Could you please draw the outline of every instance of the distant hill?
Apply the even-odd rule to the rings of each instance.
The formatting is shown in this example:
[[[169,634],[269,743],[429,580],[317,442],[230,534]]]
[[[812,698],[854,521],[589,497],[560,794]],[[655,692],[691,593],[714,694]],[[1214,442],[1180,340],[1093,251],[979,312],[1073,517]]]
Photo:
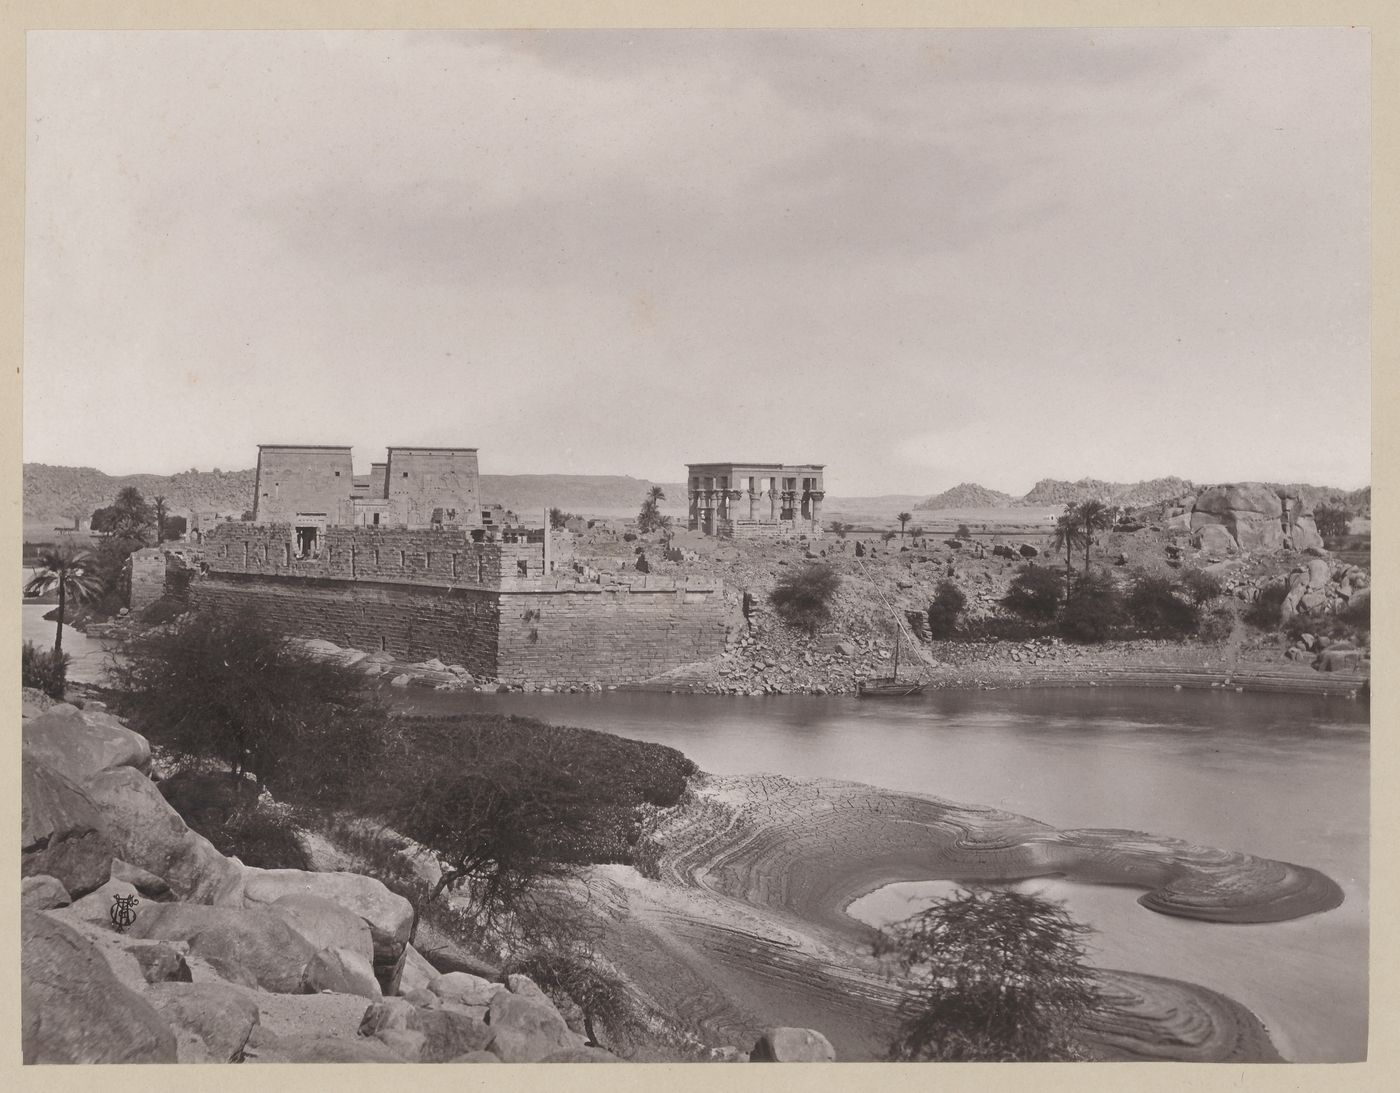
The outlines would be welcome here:
[[[110,476],[92,467],[68,467],[29,463],[24,465],[23,505],[26,522],[71,525],[75,516],[86,519],[97,508],[110,504],[120,489],[133,485],[148,499],[163,493],[172,513],[213,510],[223,513],[240,513],[252,507],[255,484],[255,470],[221,471],[187,471],[168,476],[145,474]],[[653,482],[626,476],[592,475],[481,475],[481,490],[484,503],[499,503],[527,518],[550,506],[587,515],[637,511]],[[685,510],[687,493],[684,483],[661,483],[667,497],[662,510]]]
[[[251,507],[256,473],[252,469],[235,471],[187,471],[167,476],[144,474],[110,476],[92,467],[72,467],[27,463],[23,466],[23,510],[26,521],[50,521],[56,526],[72,525],[75,517],[86,519],[96,509],[110,504],[120,489],[133,485],[148,499],[163,494],[172,513],[208,510],[237,513]]]
[[[1093,499],[1116,505],[1134,507],[1156,504],[1191,492],[1193,486],[1191,481],[1172,476],[1133,483],[1116,483],[1090,478],[1084,478],[1074,482],[1043,478],[1022,499],[1023,503],[1038,505],[1065,505]]]
[[[918,510],[927,510],[1006,507],[1014,503],[1015,499],[1008,494],[973,483],[963,483],[921,501],[914,507]]]

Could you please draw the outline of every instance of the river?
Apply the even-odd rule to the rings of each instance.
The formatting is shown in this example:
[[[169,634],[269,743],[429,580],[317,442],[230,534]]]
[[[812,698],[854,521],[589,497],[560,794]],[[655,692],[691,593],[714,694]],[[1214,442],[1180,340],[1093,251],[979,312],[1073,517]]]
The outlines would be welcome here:
[[[1298,1061],[1348,1061],[1365,1057],[1368,1005],[1369,726],[1367,705],[1334,698],[1226,692],[1093,688],[936,692],[918,699],[878,701],[816,696],[729,697],[620,692],[591,695],[488,695],[411,692],[395,697],[396,707],[428,713],[491,709],[675,746],[708,771],[723,774],[773,772],[796,778],[838,778],[1005,809],[1064,828],[1107,827],[1140,830],[1311,866],[1329,874],[1344,889],[1345,903],[1334,911],[1277,924],[1222,925],[1156,915],[1135,903],[1140,890],[1042,879],[1026,883],[1066,902],[1071,915],[1094,927],[1093,959],[1104,966],[1185,979],[1219,990],[1248,1006],[1264,1021],[1284,1057]],[[912,912],[947,885],[893,885],[852,905],[853,915],[878,922]]]
[[[1342,907],[1288,923],[1223,926],[1158,915],[1136,904],[1137,890],[1042,879],[1027,883],[1065,902],[1073,916],[1094,927],[1094,960],[1105,966],[1190,980],[1221,991],[1250,1007],[1264,1021],[1284,1057],[1299,1061],[1349,1061],[1365,1057],[1368,1007],[1369,726],[1367,705],[1319,696],[1100,688],[938,692],[913,700],[865,701],[846,696],[733,697],[620,692],[584,695],[504,695],[395,691],[392,700],[402,710],[441,714],[473,709],[512,713],[674,746],[715,774],[778,773],[791,777],[844,779],[1017,812],[1062,828],[1105,827],[1140,830],[1311,866],[1330,875],[1346,893]],[[853,904],[852,913],[878,923],[911,911],[947,885],[898,885],[881,890]],[[99,643],[66,629],[63,645],[76,656],[74,678],[96,677],[105,656]],[[24,606],[24,638],[51,645],[54,625],[41,619],[48,607]]]

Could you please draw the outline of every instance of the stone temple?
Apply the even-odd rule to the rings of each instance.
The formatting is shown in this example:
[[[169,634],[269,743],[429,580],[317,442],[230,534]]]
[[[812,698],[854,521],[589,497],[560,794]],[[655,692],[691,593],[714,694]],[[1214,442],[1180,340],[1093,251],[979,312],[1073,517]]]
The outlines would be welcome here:
[[[731,462],[688,464],[689,528],[708,535],[735,539],[821,537],[821,504],[824,497],[823,464],[796,464]]]

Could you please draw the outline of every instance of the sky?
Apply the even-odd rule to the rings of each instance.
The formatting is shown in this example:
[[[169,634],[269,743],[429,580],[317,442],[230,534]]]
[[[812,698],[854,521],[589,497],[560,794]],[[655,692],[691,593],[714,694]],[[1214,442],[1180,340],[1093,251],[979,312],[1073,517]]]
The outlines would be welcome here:
[[[1353,488],[1370,482],[1370,41],[1365,29],[372,32],[31,32],[28,39],[23,458],[118,473],[251,468],[258,443],[354,444],[360,470],[390,445],[477,446],[483,473],[623,474],[679,482],[689,461],[825,462],[830,494],[930,494],[968,480],[1019,495],[1041,478],[1305,481]]]

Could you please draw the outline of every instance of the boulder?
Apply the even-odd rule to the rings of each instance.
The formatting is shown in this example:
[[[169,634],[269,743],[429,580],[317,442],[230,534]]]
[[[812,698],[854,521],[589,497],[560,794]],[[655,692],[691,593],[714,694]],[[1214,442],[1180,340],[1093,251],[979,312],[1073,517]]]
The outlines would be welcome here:
[[[174,894],[164,879],[146,870],[116,858],[111,864],[110,874],[111,880],[125,882],[144,899],[157,902],[174,900]]]
[[[1222,554],[1232,552],[1237,548],[1236,541],[1225,527],[1219,524],[1208,524],[1201,527],[1193,536],[1194,544],[1199,549],[1210,554]]]
[[[444,1001],[464,1006],[489,1006],[497,993],[506,990],[505,986],[465,972],[450,972],[431,980],[427,989]],[[510,977],[524,979],[543,997],[542,992],[526,977]]]
[[[137,962],[147,983],[152,984],[171,982],[191,983],[193,978],[190,967],[182,954],[170,945],[158,943],[132,945],[125,949]]]
[[[405,995],[414,990],[427,989],[440,973],[423,957],[413,945],[405,945],[397,990],[400,995]]]
[[[22,1053],[25,1064],[54,1063],[141,1063],[176,1062],[176,1036],[151,1004],[118,980],[101,953],[77,932],[43,912],[22,913],[21,934]]]
[[[336,948],[347,949],[359,955],[366,964],[372,964],[374,956],[373,942],[369,927],[364,919],[334,901],[305,892],[295,892],[279,897],[267,906],[267,910],[283,919],[317,948]]]
[[[163,878],[179,899],[207,903],[233,903],[237,899],[243,867],[237,860],[224,857],[206,838],[192,831],[164,798],[151,780],[129,766],[100,773],[88,779],[84,787],[101,812],[121,859]]]
[[[382,993],[370,960],[357,952],[346,948],[335,947],[319,949],[305,965],[304,979],[306,988],[313,993],[328,991],[371,998],[380,998]]]
[[[316,949],[281,918],[267,911],[175,903],[150,905],[139,916],[129,932],[133,937],[188,941],[190,953],[207,961],[223,976],[237,982],[253,981],[257,986],[275,993],[297,993],[303,990],[304,971]]]
[[[21,872],[23,876],[48,875],[59,881],[72,897],[78,897],[96,889],[109,879],[111,859],[116,855],[116,849],[101,811],[90,795],[75,783],[29,754],[22,755],[21,798]]]
[[[240,1063],[252,1030],[259,1022],[259,1006],[246,990],[227,984],[167,982],[152,986],[146,993],[146,997],[176,1033],[179,1062]]]
[[[407,1029],[409,1017],[415,1012],[415,1006],[410,1002],[401,998],[385,998],[370,1005],[365,1011],[358,1028],[359,1034],[363,1036],[373,1036],[386,1029]]]
[[[289,894],[313,895],[333,902],[360,917],[370,929],[376,973],[382,982],[392,976],[404,947],[408,943],[413,925],[413,909],[408,900],[393,893],[378,880],[360,874],[345,872],[310,872],[292,869],[263,869],[249,868],[244,871],[243,902],[247,907],[264,907]]]
[[[420,1057],[422,1062],[445,1062],[464,1053],[484,1049],[493,1039],[494,1030],[465,1012],[449,1007],[440,1007],[435,1009],[415,1009],[408,1019],[407,1028],[424,1034],[425,1038]]]
[[[22,723],[22,750],[79,784],[94,773],[126,766],[146,770],[150,764],[150,746],[144,737],[128,728],[113,715],[100,711],[88,712],[63,704]]]
[[[374,1038],[392,1050],[405,1062],[423,1062],[422,1053],[427,1041],[426,1034],[414,1030],[390,1028],[378,1032]]]
[[[537,1062],[558,1051],[579,1046],[579,1038],[569,1030],[563,1018],[553,1006],[546,1001],[527,996],[503,992],[496,995],[490,1005],[487,1017],[492,1033],[489,1049],[505,1062]]]
[[[388,1046],[375,1039],[347,1037],[313,1036],[280,1036],[274,1041],[258,1047],[255,1055],[250,1054],[249,1061],[261,1063],[404,1063],[403,1058]]]
[[[21,907],[23,911],[42,911],[66,906],[72,903],[71,896],[61,882],[52,876],[44,875],[33,875],[22,878]]]
[[[1231,534],[1242,550],[1277,550],[1283,543],[1282,502],[1275,490],[1260,483],[1216,486],[1201,492],[1196,499],[1195,512],[1214,515]]]
[[[824,1035],[814,1030],[801,1028],[778,1027],[765,1029],[750,1053],[750,1062],[833,1062],[836,1058],[834,1049]]]

